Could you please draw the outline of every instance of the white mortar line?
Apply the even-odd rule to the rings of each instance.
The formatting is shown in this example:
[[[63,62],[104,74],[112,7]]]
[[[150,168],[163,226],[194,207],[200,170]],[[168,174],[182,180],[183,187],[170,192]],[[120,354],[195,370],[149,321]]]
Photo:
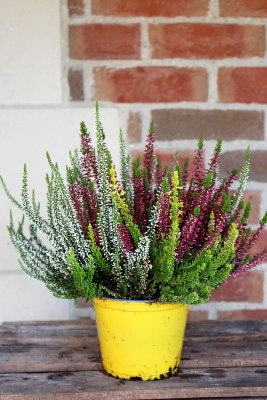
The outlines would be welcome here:
[[[129,112],[124,108],[118,108],[119,118],[120,123],[120,127],[125,138],[127,139],[127,131],[128,123]],[[127,140],[126,139],[126,144],[127,142]]]
[[[209,5],[209,11],[207,17],[212,19],[218,19],[220,17],[219,12],[219,0],[210,0]]]
[[[264,191],[265,190],[266,192],[266,185],[267,187],[266,183],[262,182],[248,181],[247,181],[246,185],[246,189],[249,190],[260,190]],[[267,210],[267,208],[264,209]]]
[[[259,309],[263,310],[266,309],[266,303],[260,303],[238,302],[234,302],[218,301],[214,302],[210,301],[211,302],[206,302],[199,305],[191,306],[190,306],[193,311],[197,311],[199,310],[204,311],[211,310],[211,311],[213,315],[219,311],[232,311],[245,309],[252,310]],[[208,319],[212,319],[215,317],[211,316],[212,317]]]
[[[182,109],[205,110],[225,110],[223,111],[232,110],[237,110],[244,111],[248,110],[255,111],[267,111],[267,104],[259,104],[251,103],[253,104],[239,103],[215,103],[217,104],[206,102],[187,102],[183,101],[179,102],[159,103],[114,103],[110,101],[105,101],[99,100],[99,104],[103,107],[127,107],[131,110],[140,109],[140,108],[148,110],[153,109],[158,109],[156,110],[165,109]],[[17,106],[17,108],[34,108],[34,106],[21,106]],[[10,108],[10,106],[2,106],[1,108]],[[58,108],[58,107],[52,105],[51,107]],[[90,102],[86,103],[90,105]]]
[[[142,144],[146,142],[145,141],[147,130],[149,127],[149,125],[148,125],[152,117],[151,116],[151,112],[150,110],[148,114],[145,109],[142,108],[140,111],[141,119],[141,142]]]
[[[217,309],[213,307],[210,307],[209,310],[208,316],[208,320],[217,320]]]
[[[125,107],[132,111],[141,109],[150,112],[150,110],[154,109],[158,110],[163,109],[183,109],[206,110],[239,110],[244,111],[248,110],[255,111],[267,111],[267,104],[259,104],[253,103],[249,104],[243,103],[222,103],[200,102],[187,102],[183,101],[179,102],[159,103],[114,103],[110,101],[104,101],[100,100],[99,103],[103,108],[118,107]],[[33,104],[21,105],[0,105],[0,109],[38,109],[42,108],[51,109],[57,109],[64,108],[67,106],[64,104],[57,105],[53,104]],[[94,106],[94,102],[89,96],[85,102],[79,103],[78,107],[83,107]],[[247,144],[257,143],[261,141],[259,141],[248,140]],[[73,107],[77,106],[76,102],[72,102],[69,104]],[[91,69],[87,69],[83,72],[89,73]],[[267,140],[266,137],[263,142]]]
[[[169,17],[157,16],[153,17],[135,16],[131,17],[111,16],[94,15],[87,13],[82,16],[75,16],[71,17],[69,23],[73,25],[80,24],[100,23],[101,24],[127,24],[141,23],[145,20],[150,24],[157,24],[161,23],[165,24],[182,23],[207,23],[224,24],[251,25],[262,25],[266,24],[267,18],[251,18],[249,19],[245,17],[220,17],[212,14],[213,13],[218,15],[219,11],[217,4],[216,6],[217,0],[210,0],[213,4],[211,12],[208,13],[208,16],[204,17],[189,17],[183,16]]]
[[[92,106],[95,106],[95,102],[96,101],[92,100],[93,92],[93,84],[94,84],[92,68],[84,68],[83,73],[83,80],[84,96],[86,104],[92,104]]]
[[[82,0],[84,1],[84,5],[85,15],[89,18],[93,17],[92,10],[91,0]]]
[[[141,29],[141,59],[146,61],[150,59],[150,54],[149,41],[148,28],[148,24],[145,20],[143,21],[142,22],[140,27]]]
[[[267,271],[267,264],[265,263],[263,263],[259,265],[253,270],[258,271]]]
[[[148,133],[149,126],[152,119],[151,111],[145,112],[145,110],[143,110],[143,114],[142,119],[143,117],[142,130],[142,144],[143,150],[145,147],[144,148],[146,141],[146,137]]]
[[[259,57],[243,58],[235,58],[210,59],[206,58],[205,59],[173,58],[155,59],[153,58],[125,60],[126,59],[100,60],[90,59],[86,60],[82,60],[70,59],[69,63],[74,65],[79,64],[86,66],[90,65],[95,66],[104,66],[108,68],[127,68],[141,65],[144,66],[173,66],[175,63],[175,66],[193,68],[197,67],[210,68],[211,63],[219,67],[223,66],[234,67],[267,67],[267,59]]]
[[[218,87],[217,82],[218,66],[213,62],[212,61],[209,67],[207,67],[207,70],[209,75],[209,79],[208,86],[209,84],[208,91],[208,102],[211,103],[217,103],[218,101]]]

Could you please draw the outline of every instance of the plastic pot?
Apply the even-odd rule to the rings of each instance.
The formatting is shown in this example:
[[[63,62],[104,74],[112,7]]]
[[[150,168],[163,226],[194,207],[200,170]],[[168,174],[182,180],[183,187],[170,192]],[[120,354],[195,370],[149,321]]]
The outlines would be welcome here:
[[[165,304],[153,302],[120,300],[103,298],[95,298],[94,303],[100,344],[104,367],[107,372],[114,376],[125,379],[129,379],[132,377],[140,377],[144,380],[150,380],[164,378],[175,372],[179,366],[187,317],[188,305],[174,304]]]

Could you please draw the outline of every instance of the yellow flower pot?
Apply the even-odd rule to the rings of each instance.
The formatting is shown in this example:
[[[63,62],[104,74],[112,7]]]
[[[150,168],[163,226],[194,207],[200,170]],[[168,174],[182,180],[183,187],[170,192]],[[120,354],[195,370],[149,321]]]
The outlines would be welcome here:
[[[94,303],[100,344],[104,367],[106,371],[114,376],[125,379],[129,379],[132,377],[140,377],[144,380],[148,380],[159,379],[168,376],[176,371],[180,361],[188,309],[188,305],[174,304],[164,304],[152,302],[140,301],[117,300],[102,298],[104,299],[95,298]]]

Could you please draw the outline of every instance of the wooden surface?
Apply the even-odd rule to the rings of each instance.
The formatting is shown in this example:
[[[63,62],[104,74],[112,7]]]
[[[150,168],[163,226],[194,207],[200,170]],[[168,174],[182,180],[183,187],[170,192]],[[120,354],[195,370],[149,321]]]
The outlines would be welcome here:
[[[208,399],[222,398],[227,399],[242,398],[267,399],[267,321],[189,321],[187,325],[181,362],[178,372],[168,379],[144,382],[136,378],[128,381],[112,377],[105,372],[102,365],[96,326],[93,321],[56,321],[51,322],[15,322],[3,323],[0,327],[0,400],[69,400],[170,399]]]

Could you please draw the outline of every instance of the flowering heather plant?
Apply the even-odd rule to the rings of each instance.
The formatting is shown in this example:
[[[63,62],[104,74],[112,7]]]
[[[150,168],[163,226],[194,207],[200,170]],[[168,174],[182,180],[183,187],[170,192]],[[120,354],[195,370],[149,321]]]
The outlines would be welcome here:
[[[234,169],[229,177],[220,182],[217,173],[222,142],[219,138],[207,169],[203,170],[203,140],[200,136],[195,158],[192,179],[188,182],[188,158],[181,168],[176,152],[173,167],[162,172],[160,161],[154,156],[154,124],[150,125],[144,156],[144,167],[141,168],[140,155],[132,164],[132,174],[130,168],[131,157],[126,154],[125,139],[120,131],[121,181],[118,180],[113,161],[105,143],[105,136],[99,117],[99,110],[96,102],[97,147],[95,151],[85,125],[81,122],[81,157],[77,149],[70,155],[71,167],[67,169],[67,186],[64,182],[57,165],[53,164],[47,152],[47,157],[52,173],[50,178],[47,174],[47,221],[40,216],[40,205],[36,203],[34,193],[30,202],[27,181],[27,171],[25,165],[20,205],[9,193],[2,178],[2,183],[7,195],[24,213],[31,222],[29,239],[23,233],[24,216],[16,231],[10,214],[9,234],[12,242],[19,252],[21,268],[30,276],[43,282],[54,295],[59,298],[76,299],[81,296],[91,300],[95,297],[107,296],[115,298],[138,300],[155,300],[161,302],[178,302],[182,304],[199,304],[209,299],[212,288],[218,289],[222,282],[254,267],[267,258],[267,247],[252,258],[250,251],[262,232],[267,221],[267,212],[260,222],[260,226],[254,234],[248,224],[251,205],[240,200],[248,176],[249,164],[249,148],[246,153],[245,165],[240,175],[238,189],[234,195],[229,196],[229,188],[237,178],[238,171]],[[38,237],[38,230],[47,236],[52,246],[48,249]]]

